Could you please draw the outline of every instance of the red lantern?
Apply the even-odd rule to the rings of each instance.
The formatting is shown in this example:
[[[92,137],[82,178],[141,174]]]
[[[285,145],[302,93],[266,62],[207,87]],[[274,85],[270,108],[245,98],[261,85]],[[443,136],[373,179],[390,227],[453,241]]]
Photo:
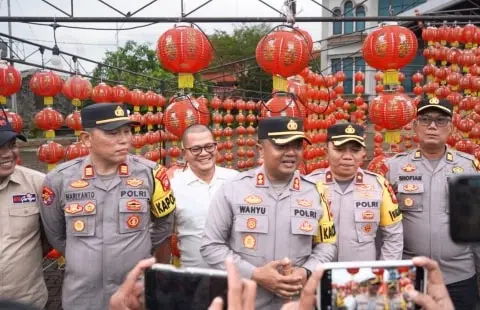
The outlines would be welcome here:
[[[154,92],[149,90],[145,94],[145,104],[147,105],[148,109],[148,111],[153,111],[153,107],[159,106],[161,100],[159,95]]]
[[[20,90],[22,83],[22,78],[20,72],[14,67],[10,65],[4,60],[0,60],[0,104],[6,104],[6,97],[11,95],[15,93]]]
[[[44,106],[51,106],[53,103],[53,97],[62,91],[63,85],[63,81],[60,76],[55,73],[51,71],[39,71],[34,74],[31,78],[29,84],[30,89],[38,96],[44,97]]]
[[[73,130],[74,130],[74,134],[77,136],[79,136],[81,130],[83,129],[81,121],[81,115],[80,111],[74,111],[74,112],[70,114],[65,118],[65,122],[66,126]]]
[[[261,39],[257,45],[256,50],[256,58],[259,65],[264,71],[273,75],[273,88],[280,91],[287,91],[287,85],[286,78],[299,74],[308,64],[310,56],[308,45],[303,36],[294,31],[278,30],[268,34]]]
[[[183,26],[179,26],[168,30],[162,34],[157,43],[157,56],[163,67],[172,72],[179,73],[178,84],[178,88],[193,88],[193,74],[208,66],[212,58],[212,47],[206,36],[199,30],[192,27]]]
[[[65,152],[64,147],[60,144],[52,141],[48,141],[47,143],[41,145],[37,151],[37,155],[40,161],[48,164],[48,171],[52,170],[55,166],[55,164],[64,158]]]
[[[165,128],[179,138],[181,138],[185,129],[191,125],[199,123],[200,117],[199,105],[197,101],[192,98],[188,96],[181,96],[183,97],[172,98],[170,103],[165,110],[164,117],[164,122]]]
[[[117,85],[112,88],[112,101],[115,103],[122,103],[126,102],[129,94],[129,92],[128,88],[122,85]]]
[[[130,91],[127,97],[127,102],[132,105],[134,106],[134,111],[136,112],[140,111],[140,106],[144,105],[145,103],[145,93],[142,91],[138,89],[133,89],[135,90]]]
[[[408,28],[396,25],[382,26],[370,33],[365,40],[363,47],[363,57],[368,64],[378,70],[384,70],[384,84],[391,85],[399,84],[398,77],[398,69],[410,63],[415,58],[418,46],[417,40],[415,34]]]
[[[35,115],[34,120],[37,127],[45,132],[45,138],[51,138],[55,137],[55,130],[59,129],[63,125],[64,119],[61,113],[49,107],[42,110]]]
[[[437,40],[438,38],[438,30],[436,27],[428,26],[430,27],[423,28],[422,31],[422,39],[427,42],[429,46],[433,45]]]
[[[67,147],[65,151],[65,160],[73,160],[73,159],[85,156],[89,154],[89,151],[87,147],[81,142],[74,142]]]
[[[374,98],[369,106],[369,115],[371,122],[388,130],[385,135],[385,141],[388,143],[398,143],[400,140],[400,129],[411,121],[416,116],[416,107],[408,96],[402,93],[386,92]]]
[[[372,159],[372,160],[367,167],[367,171],[368,170],[381,175],[385,176],[388,171],[388,168],[386,164],[386,160],[387,158],[382,154],[380,154]]]
[[[301,104],[298,101],[294,100],[291,94],[277,93],[262,107],[261,112],[261,116],[264,117],[285,116],[301,118],[302,120],[306,115],[305,110]]]
[[[22,131],[24,124],[24,122],[21,116],[17,113],[5,110],[7,114],[7,119],[10,124],[11,124],[12,128],[15,132],[19,133]]]
[[[92,86],[89,80],[80,76],[77,75],[69,77],[63,84],[62,92],[67,98],[72,100],[72,105],[78,108],[81,104],[81,100],[87,100],[90,96],[92,92]]]
[[[98,103],[104,103],[111,102],[113,98],[113,91],[112,87],[111,87],[105,83],[101,82],[93,88],[92,93],[91,99],[95,102]]]

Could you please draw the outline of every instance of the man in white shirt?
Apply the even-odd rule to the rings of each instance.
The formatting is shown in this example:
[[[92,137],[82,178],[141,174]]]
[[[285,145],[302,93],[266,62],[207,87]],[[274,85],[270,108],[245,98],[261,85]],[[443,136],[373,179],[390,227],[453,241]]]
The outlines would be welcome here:
[[[196,124],[187,128],[184,133],[182,139],[182,147],[183,157],[187,165],[184,171],[176,173],[170,182],[175,195],[177,208],[175,212],[175,227],[178,238],[181,261],[181,265],[185,267],[209,267],[203,260],[199,250],[210,203],[211,199],[215,193],[227,179],[234,177],[238,172],[235,170],[216,166],[217,146],[213,134],[209,128],[203,125]]]

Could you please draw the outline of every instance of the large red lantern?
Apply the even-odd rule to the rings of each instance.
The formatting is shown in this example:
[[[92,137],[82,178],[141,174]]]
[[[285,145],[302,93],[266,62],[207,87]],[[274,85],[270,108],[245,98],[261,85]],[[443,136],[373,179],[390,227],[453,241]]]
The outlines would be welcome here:
[[[178,83],[178,88],[193,88],[194,79],[193,74],[208,66],[212,58],[212,48],[208,39],[201,31],[191,26],[176,26],[161,35],[157,43],[157,56],[163,67],[168,70],[179,74]]]
[[[34,120],[37,127],[45,132],[45,138],[51,138],[55,137],[55,130],[59,129],[63,125],[64,119],[61,113],[49,107],[42,110],[35,115]]]
[[[73,160],[73,159],[85,156],[89,154],[89,151],[87,147],[81,142],[74,142],[67,147],[65,151],[65,160]]]
[[[394,25],[384,25],[373,31],[366,37],[363,47],[363,56],[365,61],[374,68],[385,71],[384,78],[384,84],[391,85],[395,85],[399,83],[398,76],[398,69],[410,63],[416,56],[418,45],[416,36],[412,31],[405,27]]]
[[[140,106],[144,105],[145,103],[145,93],[142,91],[138,89],[133,89],[135,90],[130,91],[127,97],[127,102],[134,106],[134,110],[135,112],[139,112],[140,110]]]
[[[113,98],[113,91],[112,87],[103,82],[101,82],[93,88],[91,98],[94,102],[99,103],[104,103],[111,102]]]
[[[112,101],[115,103],[122,103],[126,102],[129,93],[129,89],[126,87],[122,85],[117,85],[112,88]]]
[[[80,76],[76,75],[70,77],[64,82],[62,92],[67,98],[72,100],[72,105],[76,107],[81,106],[81,100],[87,100],[90,96],[92,92],[92,86],[89,80]]]
[[[384,92],[373,99],[369,105],[369,117],[372,123],[388,130],[385,135],[385,142],[390,143],[400,143],[400,129],[412,121],[416,114],[416,107],[411,98],[402,93],[390,92]]]
[[[49,141],[41,145],[37,151],[37,155],[40,161],[48,164],[48,171],[52,170],[55,166],[55,164],[64,158],[65,152],[64,148],[61,144],[51,141]]]
[[[10,65],[5,61],[1,59],[0,64],[0,104],[4,105],[7,101],[6,97],[11,95],[15,93],[20,90],[22,83],[22,78],[20,72],[14,67]]]
[[[199,123],[200,117],[199,105],[197,101],[189,96],[180,96],[182,97],[172,98],[170,103],[165,110],[164,115],[164,124],[166,129],[177,137],[181,138],[185,129],[191,125]]]
[[[38,96],[44,97],[44,105],[49,106],[53,105],[53,97],[62,91],[63,85],[63,81],[60,76],[55,73],[51,71],[37,71],[31,78],[29,84],[30,89]]]
[[[305,108],[298,102],[300,101],[295,100],[293,95],[288,93],[276,93],[269,101],[262,105],[261,112],[261,118],[269,117],[282,116],[295,117],[299,118],[304,119],[306,115]]]
[[[273,89],[281,91],[287,91],[287,83],[286,78],[301,73],[307,67],[310,56],[308,44],[303,35],[295,31],[277,30],[268,34],[261,39],[257,45],[256,50],[256,58],[259,65],[264,71],[273,75]]]

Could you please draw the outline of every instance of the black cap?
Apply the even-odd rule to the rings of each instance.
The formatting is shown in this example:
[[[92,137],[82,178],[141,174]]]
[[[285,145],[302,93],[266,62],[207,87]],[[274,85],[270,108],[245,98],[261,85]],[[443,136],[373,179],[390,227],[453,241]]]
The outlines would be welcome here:
[[[366,147],[364,137],[364,129],[360,126],[355,124],[345,123],[337,124],[329,127],[327,131],[327,141],[331,141],[335,146],[339,146],[346,143],[350,141],[354,141],[358,143],[364,147]]]
[[[129,116],[129,112],[127,108],[121,104],[109,103],[97,103],[84,108],[81,111],[81,116],[82,124],[83,128],[98,128],[107,131],[113,130],[126,125],[140,125],[139,123],[134,121],[130,120]]]
[[[280,116],[281,117],[271,117],[265,118],[259,121],[258,126],[258,139],[270,139],[274,143],[278,145],[283,145],[295,140],[299,139],[303,139],[310,143],[312,142],[305,136],[303,129],[303,121],[297,118]]]
[[[441,99],[441,100],[435,97],[429,99],[427,98],[423,99],[419,104],[417,108],[417,115],[421,114],[421,112],[426,110],[429,109],[436,109],[451,116],[453,115],[453,105],[449,100]]]
[[[0,146],[2,146],[14,138],[17,138],[25,142],[27,141],[26,137],[25,136],[14,131],[12,126],[4,116],[0,116]]]

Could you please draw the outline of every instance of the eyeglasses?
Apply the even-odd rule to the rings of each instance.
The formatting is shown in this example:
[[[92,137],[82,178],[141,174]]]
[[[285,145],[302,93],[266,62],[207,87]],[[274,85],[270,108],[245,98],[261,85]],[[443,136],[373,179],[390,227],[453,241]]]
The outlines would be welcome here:
[[[423,116],[418,117],[418,123],[423,126],[428,126],[433,122],[435,122],[436,126],[441,127],[445,127],[451,120],[451,118],[445,117],[439,117],[435,118],[428,116],[425,115]]]
[[[202,146],[193,146],[189,148],[185,148],[185,149],[190,151],[192,154],[196,156],[201,154],[204,149],[207,153],[212,153],[216,150],[217,146],[217,143],[208,143]]]

